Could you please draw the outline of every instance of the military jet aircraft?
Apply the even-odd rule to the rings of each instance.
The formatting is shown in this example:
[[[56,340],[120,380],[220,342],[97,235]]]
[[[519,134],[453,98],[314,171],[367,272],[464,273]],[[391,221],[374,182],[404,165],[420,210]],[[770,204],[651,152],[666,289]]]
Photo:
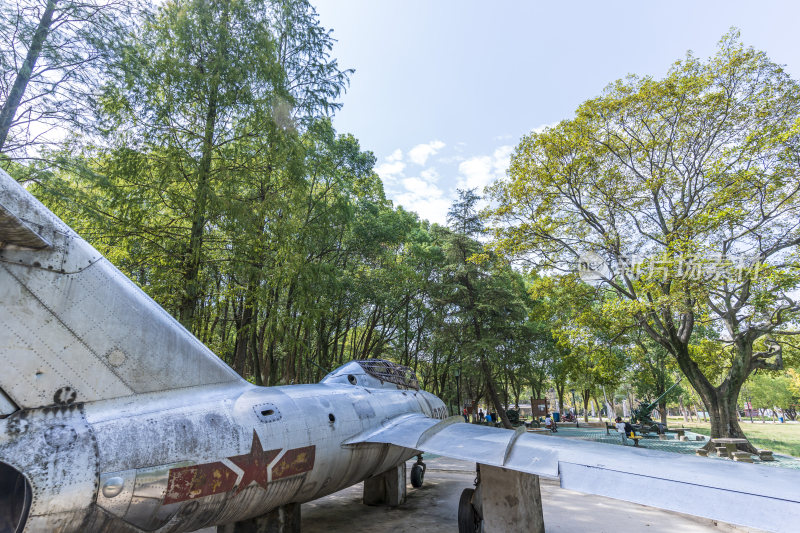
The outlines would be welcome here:
[[[12,178],[0,170],[0,532],[183,532],[223,523],[229,529],[264,516],[284,520],[274,510],[296,515],[300,505],[366,479],[365,499],[400,502],[406,486],[404,462],[424,451],[479,463],[478,487],[465,489],[459,511],[459,531],[543,531],[540,518],[534,525],[509,521],[520,513],[541,512],[537,475],[558,478],[563,487],[775,531],[795,531],[800,510],[800,473],[785,469],[593,443],[460,423],[460,417],[448,417],[443,401],[420,389],[412,371],[385,361],[350,362],[326,376],[319,384],[264,388],[246,382]],[[414,487],[421,484],[425,468],[419,460],[410,473]]]

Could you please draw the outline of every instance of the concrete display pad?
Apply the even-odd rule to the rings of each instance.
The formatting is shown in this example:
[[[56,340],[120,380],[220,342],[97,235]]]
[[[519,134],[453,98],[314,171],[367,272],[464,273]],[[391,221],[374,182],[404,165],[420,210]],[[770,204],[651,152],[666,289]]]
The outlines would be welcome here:
[[[458,502],[462,489],[472,486],[475,477],[474,464],[442,457],[430,458],[426,456],[427,470],[423,487],[415,490],[409,484],[406,503],[396,508],[367,506],[362,503],[363,487],[359,484],[302,506],[302,533],[330,533],[341,532],[364,533],[386,532],[397,533],[452,533],[457,531],[457,514]],[[761,531],[631,503],[562,489],[552,480],[541,478],[540,482],[546,533],[579,533],[590,531],[597,533],[616,533],[621,530],[654,533],[763,533]],[[216,533],[216,528],[207,528],[197,533]],[[409,470],[413,464],[413,460],[406,463]]]

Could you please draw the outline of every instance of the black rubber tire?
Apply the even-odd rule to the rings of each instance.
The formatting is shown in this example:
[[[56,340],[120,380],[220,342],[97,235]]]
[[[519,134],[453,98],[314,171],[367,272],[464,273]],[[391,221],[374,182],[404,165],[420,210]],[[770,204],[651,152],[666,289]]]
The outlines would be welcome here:
[[[459,533],[476,533],[478,530],[477,517],[471,501],[475,491],[473,488],[468,488],[463,490],[460,498],[458,510],[458,529]]]
[[[423,465],[415,464],[412,467],[410,475],[410,479],[412,487],[416,488],[420,488],[423,486],[424,478],[424,470],[422,466]]]

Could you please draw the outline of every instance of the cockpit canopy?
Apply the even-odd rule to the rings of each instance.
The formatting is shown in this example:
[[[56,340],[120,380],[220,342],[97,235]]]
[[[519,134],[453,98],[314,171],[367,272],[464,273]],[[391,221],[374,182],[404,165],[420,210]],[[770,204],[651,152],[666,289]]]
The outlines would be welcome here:
[[[372,388],[397,389],[408,389],[419,390],[419,383],[415,373],[409,368],[387,360],[377,359],[370,360],[352,361],[338,368],[326,376],[321,382],[326,383],[345,383]]]

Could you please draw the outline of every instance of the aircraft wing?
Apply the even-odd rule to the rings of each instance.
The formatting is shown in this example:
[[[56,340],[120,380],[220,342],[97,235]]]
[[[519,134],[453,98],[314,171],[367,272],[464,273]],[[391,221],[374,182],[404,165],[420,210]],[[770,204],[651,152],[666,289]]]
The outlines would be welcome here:
[[[462,417],[453,417],[442,421],[418,415],[409,415],[385,422],[382,428],[349,439],[344,445],[361,446],[376,443],[390,444],[434,454],[559,479],[562,488],[604,496],[751,527],[775,531],[796,531],[800,508],[800,471],[776,467],[711,459],[644,448],[627,447],[525,432],[523,428],[516,431],[464,423]]]
[[[186,387],[239,381],[241,378],[93,248],[7,174],[0,169],[0,347],[0,417],[21,408],[72,404]]]

